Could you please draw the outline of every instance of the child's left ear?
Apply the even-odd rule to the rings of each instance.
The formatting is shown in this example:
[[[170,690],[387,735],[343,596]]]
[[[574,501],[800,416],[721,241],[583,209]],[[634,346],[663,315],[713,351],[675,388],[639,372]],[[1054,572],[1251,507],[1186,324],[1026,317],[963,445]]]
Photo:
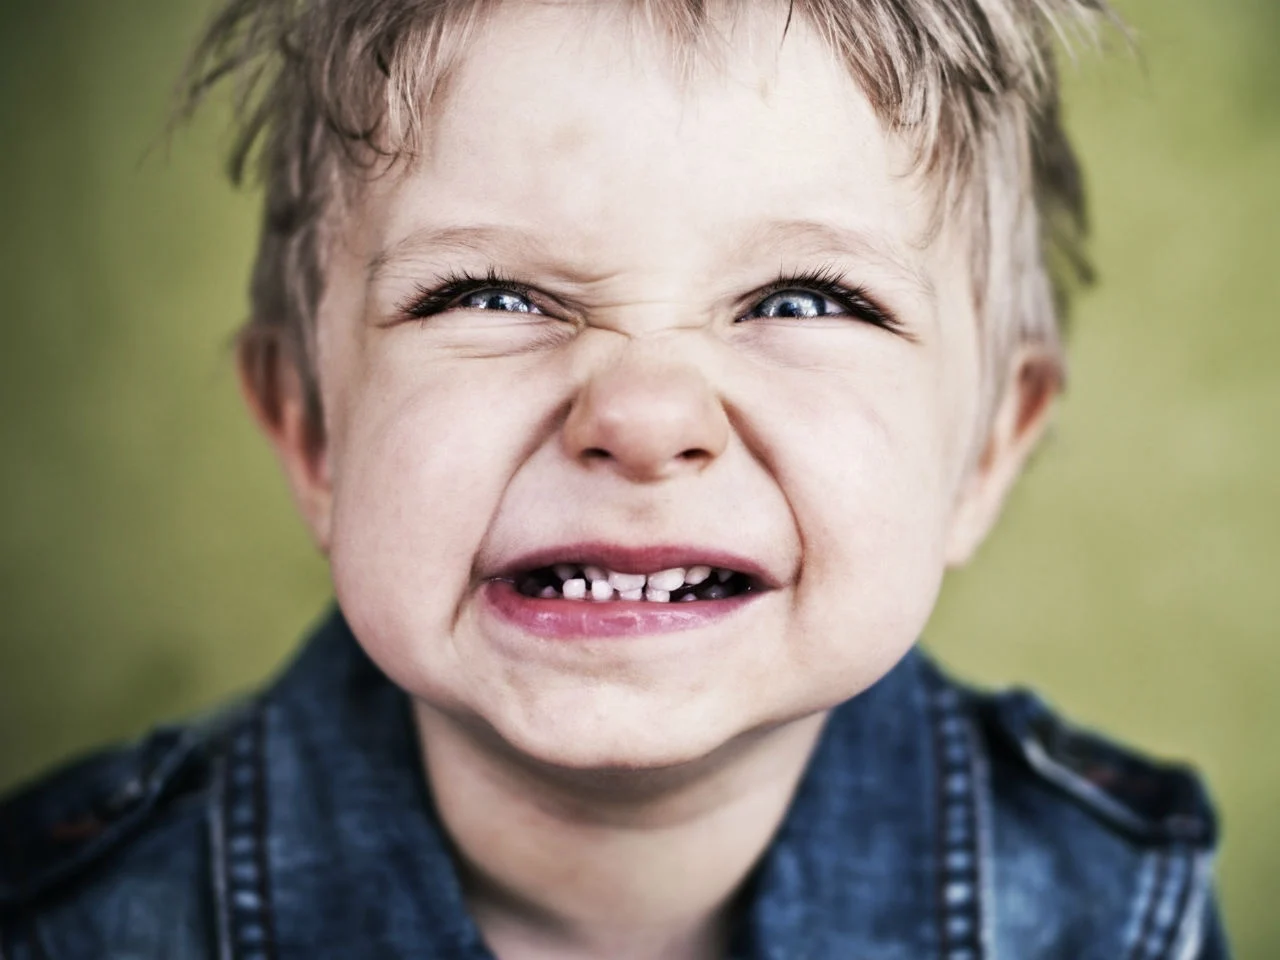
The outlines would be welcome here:
[[[1055,400],[1062,387],[1062,371],[1060,361],[1044,347],[1028,346],[1020,349],[1010,363],[1008,379],[1004,386],[980,456],[970,469],[963,483],[952,518],[946,548],[946,562],[949,567],[965,565],[985,539],[1000,514],[1004,501],[1049,423]]]
[[[321,553],[328,553],[332,500],[332,489],[322,416],[314,403],[309,402],[309,392],[301,371],[301,360],[270,327],[264,330],[253,329],[239,338],[237,359],[242,393],[260,428],[272,445],[285,472],[295,503]]]

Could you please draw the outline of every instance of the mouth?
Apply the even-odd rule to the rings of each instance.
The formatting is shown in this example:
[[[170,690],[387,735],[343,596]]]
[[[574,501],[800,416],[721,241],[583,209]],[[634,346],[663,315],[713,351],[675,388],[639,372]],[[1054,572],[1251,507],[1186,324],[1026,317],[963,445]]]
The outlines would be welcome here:
[[[590,563],[558,562],[525,570],[511,579],[516,591],[525,597],[546,600],[565,600],[598,603],[619,602],[677,603],[724,600],[760,590],[763,586],[747,573],[728,567],[706,564],[672,567],[647,573],[621,572]]]
[[[639,637],[707,627],[735,615],[780,585],[763,566],[749,559],[718,551],[682,546],[629,547],[607,544],[588,544],[543,550],[523,557],[486,578],[482,593],[487,608],[526,634],[565,639],[578,638]]]

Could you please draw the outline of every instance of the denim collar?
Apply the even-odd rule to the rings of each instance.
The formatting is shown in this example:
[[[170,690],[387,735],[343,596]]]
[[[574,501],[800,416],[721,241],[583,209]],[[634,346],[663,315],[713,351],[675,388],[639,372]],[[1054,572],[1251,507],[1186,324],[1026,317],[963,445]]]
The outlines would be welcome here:
[[[913,651],[874,687],[833,710],[782,825],[756,871],[747,892],[745,925],[737,954],[757,960],[788,960],[800,957],[874,957],[878,960],[917,960],[938,955],[938,846],[936,756],[923,657]]]
[[[222,936],[231,957],[304,960],[320,955],[360,958],[430,957],[493,960],[466,908],[450,845],[427,789],[407,697],[370,662],[337,612],[313,637],[230,745],[215,833]],[[952,688],[944,686],[925,657],[913,651],[874,687],[833,711],[779,832],[745,886],[732,956],[746,960],[810,960],[854,957],[975,960],[981,956],[974,766]]]

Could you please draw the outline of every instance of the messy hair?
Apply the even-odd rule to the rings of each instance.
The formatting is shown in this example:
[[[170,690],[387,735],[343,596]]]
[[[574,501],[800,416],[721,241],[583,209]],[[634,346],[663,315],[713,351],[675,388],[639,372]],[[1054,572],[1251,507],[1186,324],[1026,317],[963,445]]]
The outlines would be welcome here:
[[[975,302],[983,331],[984,407],[991,410],[1002,385],[995,374],[1022,344],[1042,348],[1059,380],[1063,373],[1061,334],[1071,289],[1091,278],[1084,247],[1085,205],[1078,164],[1061,122],[1053,45],[1113,17],[1106,0],[792,0],[779,8],[782,36],[797,17],[806,20],[840,57],[888,130],[904,138],[913,150],[916,168],[934,188],[940,217],[960,217],[967,228]],[[268,415],[278,413],[280,365],[289,364],[301,382],[311,436],[322,437],[322,414],[315,365],[315,321],[324,290],[327,253],[348,188],[376,167],[412,156],[423,147],[425,108],[441,95],[470,38],[497,5],[497,0],[227,0],[201,39],[182,87],[182,116],[189,115],[210,89],[229,78],[235,91],[237,130],[228,168],[236,185],[256,172],[265,191],[264,217],[250,289],[251,311],[239,338],[241,364]],[[715,7],[709,0],[630,0],[618,6],[658,28],[684,63],[708,46]]]

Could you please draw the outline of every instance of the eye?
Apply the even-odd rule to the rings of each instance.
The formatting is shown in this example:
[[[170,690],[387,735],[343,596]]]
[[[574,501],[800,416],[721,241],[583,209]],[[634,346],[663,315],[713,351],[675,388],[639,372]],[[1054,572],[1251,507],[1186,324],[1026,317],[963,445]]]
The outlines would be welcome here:
[[[541,312],[526,297],[519,293],[501,288],[486,288],[466,294],[456,300],[454,306],[460,309],[469,309],[524,313],[536,313]]]
[[[859,321],[909,336],[901,323],[893,313],[882,306],[861,287],[846,285],[843,275],[828,268],[818,271],[784,276],[757,293],[755,305],[739,320],[801,320],[825,317],[846,317],[853,321]]]
[[[796,289],[782,291],[769,295],[750,312],[748,316],[771,318],[808,318],[846,313],[842,307],[828,298],[809,291]]]
[[[545,313],[534,303],[536,295],[531,287],[518,281],[501,276],[493,269],[481,276],[464,272],[444,276],[436,285],[419,287],[407,301],[399,305],[400,312],[404,317],[424,319],[455,310],[461,310],[535,315]]]

